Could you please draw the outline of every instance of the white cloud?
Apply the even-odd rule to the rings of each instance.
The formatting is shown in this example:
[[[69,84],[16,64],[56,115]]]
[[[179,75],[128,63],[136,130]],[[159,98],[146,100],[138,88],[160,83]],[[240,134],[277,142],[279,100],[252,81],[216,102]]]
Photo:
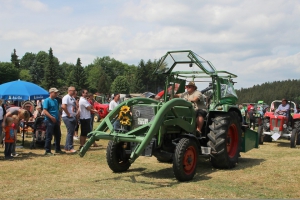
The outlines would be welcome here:
[[[42,3],[41,1],[37,0],[21,0],[21,2],[20,2],[22,6],[31,11],[36,12],[43,12],[48,11],[47,5]]]
[[[89,65],[96,57],[109,56],[129,64],[138,64],[139,60],[158,59],[170,50],[190,49],[213,63],[218,70],[225,70],[238,75],[237,87],[248,87],[268,81],[287,79],[293,77],[300,71],[299,65],[300,25],[298,21],[300,17],[300,4],[293,0],[245,1],[235,0],[213,1],[200,1],[196,0],[184,1],[177,0],[119,1],[117,5],[109,1],[90,1],[88,5],[84,2],[75,1],[71,3],[57,0],[49,1],[21,0],[19,1],[3,1],[0,10],[0,41],[1,45],[0,54],[0,61],[10,61],[10,53],[16,48],[19,58],[27,52],[48,51],[51,46],[55,56],[62,62],[70,62],[75,63],[77,58],[81,58],[83,65]]]

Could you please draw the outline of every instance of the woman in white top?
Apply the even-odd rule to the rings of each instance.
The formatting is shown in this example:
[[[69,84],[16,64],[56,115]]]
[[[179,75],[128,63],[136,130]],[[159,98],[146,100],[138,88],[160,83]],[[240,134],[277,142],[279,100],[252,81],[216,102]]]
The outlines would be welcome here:
[[[79,111],[81,128],[80,143],[80,150],[84,144],[85,144],[87,135],[90,131],[91,132],[90,120],[92,120],[91,117],[91,112],[97,112],[93,107],[87,100],[86,97],[88,96],[88,92],[86,89],[82,90],[82,96],[80,97],[79,104]]]
[[[112,101],[110,102],[109,107],[109,111],[111,111],[118,106],[120,98],[120,94],[119,93],[115,93]],[[113,126],[115,130],[117,130],[121,128],[121,125],[119,120],[118,119],[114,122]]]

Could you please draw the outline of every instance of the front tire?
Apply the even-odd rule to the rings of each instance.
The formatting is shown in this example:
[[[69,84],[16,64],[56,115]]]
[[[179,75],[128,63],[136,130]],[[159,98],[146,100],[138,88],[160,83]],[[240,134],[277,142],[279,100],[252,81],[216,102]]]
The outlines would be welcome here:
[[[235,112],[231,112],[229,113],[225,113],[218,116],[212,119],[212,123],[209,127],[211,131],[208,135],[209,139],[208,146],[211,147],[211,162],[214,167],[219,168],[231,168],[235,167],[236,163],[238,162],[238,158],[240,153],[241,139],[241,134],[242,132],[238,114]]]
[[[173,171],[175,176],[178,181],[187,181],[192,180],[196,172],[197,166],[198,155],[199,155],[198,151],[198,147],[196,143],[193,139],[183,138],[182,138],[177,145],[176,148],[173,160]]]
[[[111,170],[115,172],[123,172],[128,170],[131,165],[131,164],[129,161],[129,155],[126,155],[125,149],[123,148],[124,142],[115,143],[114,141],[109,141],[107,148],[106,158],[107,160],[108,165]]]
[[[270,132],[270,119],[269,118],[265,118],[264,121],[263,126],[263,130],[267,132]],[[264,135],[263,140],[263,142],[272,142],[272,138],[271,135]],[[268,123],[269,125],[267,125]]]

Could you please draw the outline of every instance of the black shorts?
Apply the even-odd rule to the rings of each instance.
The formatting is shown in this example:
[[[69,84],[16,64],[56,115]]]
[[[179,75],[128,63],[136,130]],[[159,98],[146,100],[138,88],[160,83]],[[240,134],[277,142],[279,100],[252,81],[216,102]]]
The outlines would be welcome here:
[[[76,120],[75,131],[79,132],[78,131],[80,123],[80,121],[78,120]]]
[[[80,119],[81,131],[81,136],[82,136],[86,137],[89,132],[91,132],[91,127],[90,120],[92,119]]]
[[[198,109],[197,111],[196,109],[196,117],[201,116],[204,118],[206,117],[207,113],[206,111],[202,109]]]

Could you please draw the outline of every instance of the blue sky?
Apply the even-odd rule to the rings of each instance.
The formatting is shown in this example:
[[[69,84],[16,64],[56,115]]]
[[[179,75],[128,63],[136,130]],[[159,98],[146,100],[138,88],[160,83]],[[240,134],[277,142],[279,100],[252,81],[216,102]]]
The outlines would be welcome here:
[[[10,56],[14,48],[20,58],[27,52],[37,53],[42,50],[47,52],[51,46],[54,54],[61,62],[76,63],[77,57],[81,58],[83,66],[90,64],[97,57],[110,56],[125,63],[137,65],[140,59],[150,60],[158,59],[170,50],[181,50],[190,49],[213,63],[218,70],[225,70],[238,75],[236,88],[246,88],[254,85],[276,80],[299,79],[300,75],[300,1],[294,0],[253,0],[249,1],[237,0],[208,1],[198,0],[147,0],[142,1],[118,0],[87,0],[83,1],[75,0],[50,0],[46,1],[32,0],[0,0],[0,61],[5,62],[10,61]]]

